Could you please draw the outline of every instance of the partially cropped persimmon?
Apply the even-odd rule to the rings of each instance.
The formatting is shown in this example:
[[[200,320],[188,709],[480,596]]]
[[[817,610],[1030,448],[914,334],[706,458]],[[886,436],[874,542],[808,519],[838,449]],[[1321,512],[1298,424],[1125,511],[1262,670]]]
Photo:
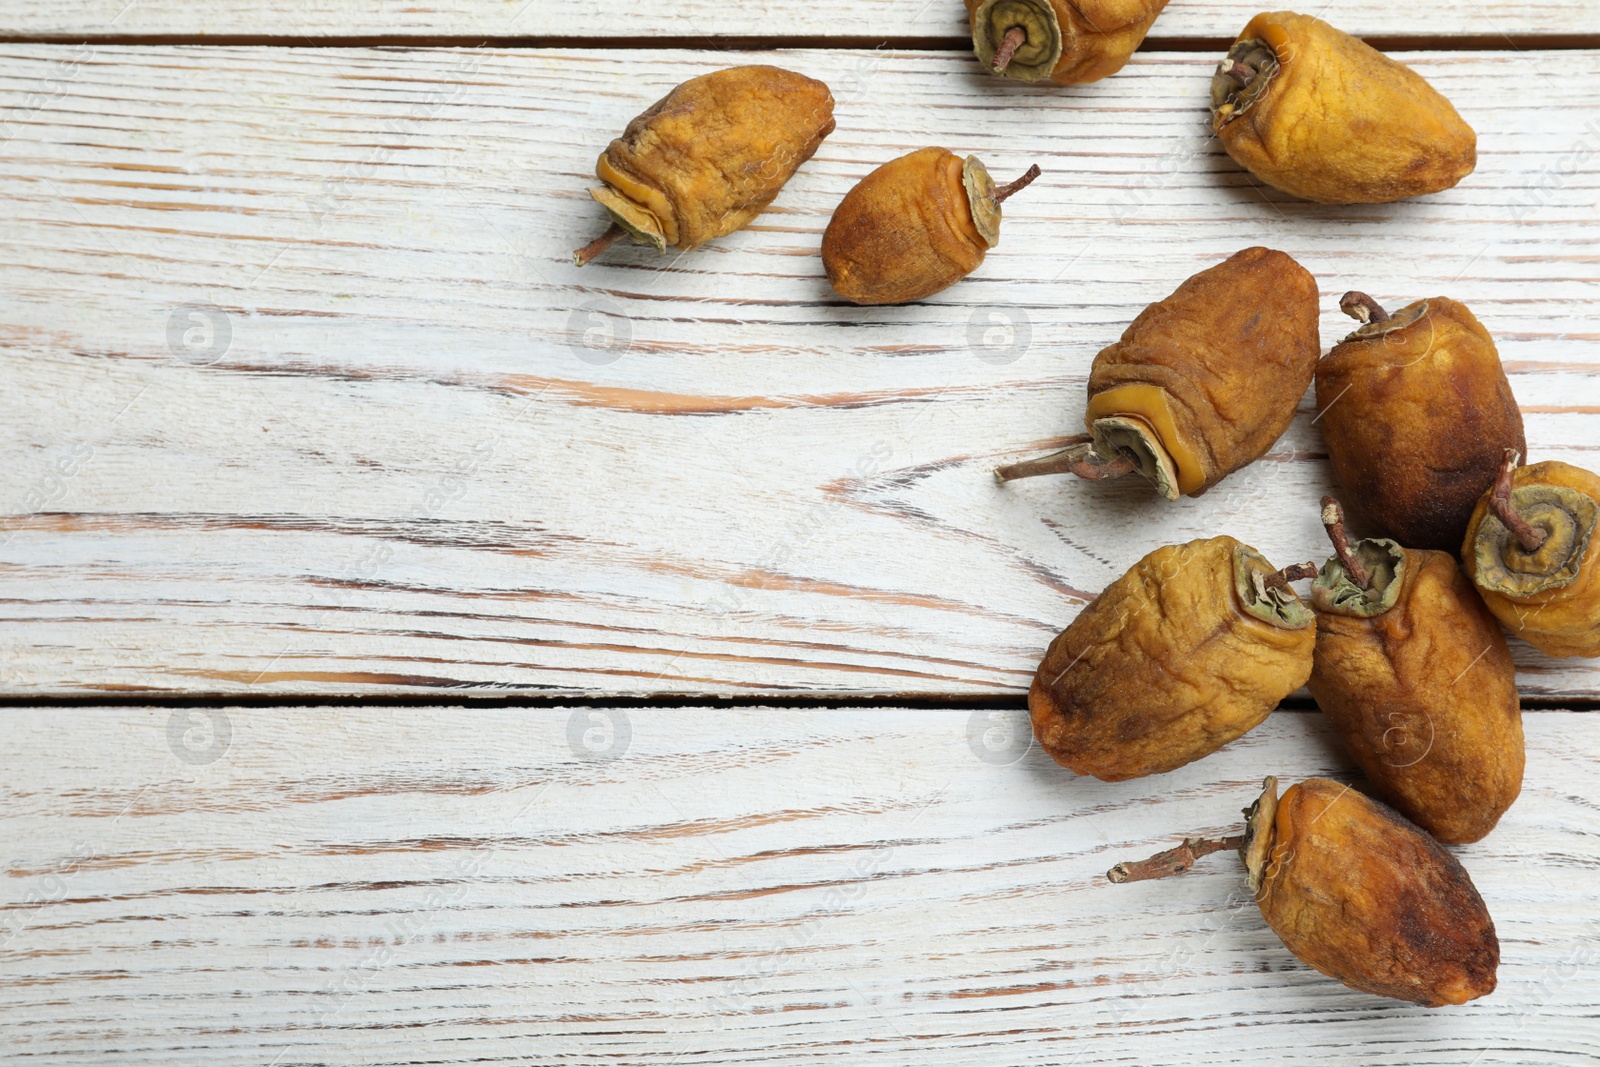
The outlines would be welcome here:
[[[1488,607],[1505,627],[1548,655],[1600,657],[1600,504],[1600,475],[1556,460],[1518,468],[1520,456],[1509,450],[1495,485],[1485,493],[1472,514],[1461,550],[1466,568]]]
[[[1027,82],[1049,81],[1061,85],[1081,84],[1101,79],[1121,69],[1145,37],[1168,0],[966,0],[975,55],[994,74]]]

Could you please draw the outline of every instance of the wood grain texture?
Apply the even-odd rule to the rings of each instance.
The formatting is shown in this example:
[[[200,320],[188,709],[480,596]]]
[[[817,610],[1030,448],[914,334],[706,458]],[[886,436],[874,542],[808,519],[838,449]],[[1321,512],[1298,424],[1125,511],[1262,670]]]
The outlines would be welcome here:
[[[962,36],[968,27],[960,0],[813,0],[809,2],[720,3],[710,0],[598,4],[575,0],[437,0],[396,5],[376,0],[217,0],[198,5],[172,0],[56,0],[46,4],[9,4],[0,15],[0,34],[8,36],[239,35],[313,39],[329,36],[431,36],[583,38],[835,36],[854,37]],[[1600,33],[1600,11],[1586,0],[1552,0],[1546,3],[1487,3],[1476,0],[1438,0],[1423,9],[1378,0],[1333,0],[1307,9],[1351,33],[1370,35],[1498,38],[1507,35],[1572,35]],[[1151,30],[1156,37],[1233,37],[1262,6],[1233,0],[1173,0]]]
[[[1220,754],[1164,777],[1111,785],[1074,777],[1033,748],[1007,747],[1005,722],[940,711],[533,711],[328,709],[9,710],[0,721],[9,766],[0,813],[0,1051],[8,1063],[77,1067],[380,1064],[858,1064],[867,1059],[951,1067],[1152,1063],[1331,1065],[1591,1064],[1600,1054],[1592,1007],[1600,998],[1600,902],[1593,842],[1600,833],[1600,717],[1552,711],[1528,715],[1528,781],[1521,799],[1486,841],[1457,850],[1493,913],[1503,951],[1497,991],[1468,1006],[1429,1011],[1351,991],[1294,960],[1259,918],[1234,855],[1214,855],[1181,879],[1112,887],[1100,875],[1115,862],[1166,848],[1186,833],[1231,830],[1268,771],[1289,779],[1349,772],[1319,715],[1283,713]]]
[[[1260,188],[1209,140],[1202,120],[1211,56],[1144,55],[1102,86],[1045,94],[985,79],[960,55],[817,51],[753,54],[828,80],[838,99],[838,129],[756,226],[691,255],[660,258],[627,248],[580,272],[566,258],[603,224],[585,191],[597,151],[633,115],[681,80],[727,61],[717,53],[197,48],[0,47],[0,188],[9,216],[0,233],[0,426],[0,691],[346,694],[438,689],[607,692],[1020,693],[1047,642],[1088,599],[1154,546],[1227,531],[1283,563],[1326,555],[1315,502],[1331,485],[1310,401],[1270,455],[1201,498],[1165,506],[1139,485],[992,482],[991,466],[1047,447],[1079,424],[1089,361],[1143,306],[1242,246],[1262,242],[1292,253],[1320,279],[1326,344],[1346,332],[1336,296],[1356,285],[1390,302],[1443,293],[1466,302],[1496,337],[1526,418],[1531,458],[1600,464],[1600,230],[1600,81],[1594,52],[1451,54],[1411,57],[1480,131],[1479,171],[1456,190],[1412,204],[1341,209],[1299,203]],[[815,252],[833,205],[877,162],[930,142],[981,154],[1001,176],[1040,162],[1046,176],[1008,204],[1002,244],[971,279],[914,307],[858,310],[830,295]],[[1600,696],[1600,668],[1515,647],[1525,693]]]

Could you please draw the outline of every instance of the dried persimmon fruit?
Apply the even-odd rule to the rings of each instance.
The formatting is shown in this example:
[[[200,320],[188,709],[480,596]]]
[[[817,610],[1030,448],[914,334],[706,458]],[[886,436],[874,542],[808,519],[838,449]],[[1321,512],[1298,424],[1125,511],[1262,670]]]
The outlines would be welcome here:
[[[1328,779],[1312,778],[1290,787],[1279,799],[1276,779],[1268,776],[1258,800],[1246,812],[1245,834],[1217,840],[1193,839],[1141,862],[1117,864],[1107,875],[1115,883],[1169,876],[1187,871],[1200,856],[1237,848],[1245,862],[1249,885],[1264,919],[1295,957],[1353,989],[1430,1007],[1464,1003],[1493,992],[1501,950],[1491,916],[1465,868],[1448,850],[1388,806]]]
[[[1278,571],[1255,550],[1226,535],[1155,549],[1109,586],[1052,641],[1037,670],[1027,698],[1036,738],[1056,763],[1110,782],[1168,771],[1201,758],[1257,726],[1310,675],[1315,641],[1314,615],[1287,583],[1316,574],[1310,563]]]
[[[760,64],[725,69],[689,79],[633,120],[599,157],[595,171],[602,184],[589,193],[610,215],[613,223],[603,235],[573,254],[579,267],[591,261],[624,234],[663,253],[668,246],[687,251],[746,226],[768,206],[800,165],[809,159],[834,127],[832,95],[825,83],[785,69]]]
[[[1026,82],[1050,81],[1062,85],[1084,84],[1120,71],[1145,37],[1168,0],[966,0],[975,55],[992,73]]]
[[[1316,654],[1308,688],[1379,796],[1446,845],[1466,843],[1484,838],[1520,794],[1525,762],[1524,739],[1514,666],[1504,634],[1451,553],[1403,547],[1390,539],[1347,540],[1338,501],[1324,497],[1322,518],[1337,552],[1312,583],[1310,599],[1317,616]]]
[[[1416,301],[1391,315],[1365,293],[1348,292],[1340,306],[1362,324],[1315,366],[1316,403],[1330,461],[1347,503],[1384,535],[1410,548],[1457,551],[1479,497],[1493,484],[1506,448],[1524,449],[1523,420],[1492,338],[1467,307],[1445,296]]]
[[[947,288],[976,269],[999,240],[1003,201],[1038,178],[1041,170],[1035,165],[1014,182],[997,188],[984,164],[973,155],[964,159],[941,147],[927,147],[887,162],[866,175],[839,203],[825,232],[820,252],[830,285],[846,299],[861,305],[893,304],[921,299]]]
[[[1271,12],[1254,17],[1218,66],[1211,85],[1212,128],[1234,160],[1270,185],[1303,199],[1331,204],[1388,202],[1451,188],[1472,172],[1476,164],[1476,135],[1448,100],[1415,71],[1317,18],[1290,12]]]
[[[1519,467],[1520,455],[1508,449],[1495,484],[1478,503],[1472,515],[1461,550],[1465,567],[1490,611],[1510,631],[1551,656],[1600,656],[1600,534],[1600,475],[1556,460]]]
[[[1189,278],[1173,294],[1147,307],[1114,343],[1096,355],[1089,378],[1085,433],[1060,452],[996,469],[999,481],[1066,472],[1092,480],[1139,472],[1168,500],[1202,494],[1226,476],[1262,456],[1288,427],[1314,375],[1320,353],[1318,287],[1310,273],[1284,252],[1253,246]]]

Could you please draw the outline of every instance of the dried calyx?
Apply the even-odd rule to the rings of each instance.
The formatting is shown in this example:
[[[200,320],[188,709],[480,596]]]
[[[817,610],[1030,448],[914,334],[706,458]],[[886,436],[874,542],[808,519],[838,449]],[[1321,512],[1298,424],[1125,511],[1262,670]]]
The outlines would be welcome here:
[[[1239,606],[1246,614],[1283,629],[1300,629],[1312,623],[1312,613],[1289,586],[1290,582],[1316,576],[1317,570],[1312,563],[1296,564],[1277,571],[1264,557],[1242,544],[1234,553],[1234,586]]]
[[[1351,291],[1344,294],[1340,301],[1340,309],[1360,323],[1357,329],[1342,340],[1346,341],[1378,337],[1410,325],[1428,313],[1428,301],[1419,301],[1391,316],[1373,297],[1362,292]]]
[[[1275,52],[1266,42],[1259,40],[1243,40],[1235,43],[1227,55],[1219,64],[1211,85],[1211,102],[1213,111],[1219,122],[1226,123],[1248,111],[1264,92],[1279,68],[1279,61]]]
[[[1535,484],[1513,489],[1512,480],[1521,458],[1517,451],[1509,448],[1489,501],[1490,516],[1484,517],[1472,546],[1477,580],[1483,588],[1514,596],[1526,596],[1570,585],[1577,576],[1600,517],[1600,504],[1582,492],[1562,486]]]
[[[1383,538],[1364,539],[1352,545],[1344,529],[1344,514],[1339,502],[1331,496],[1324,496],[1322,503],[1322,521],[1335,550],[1335,557],[1326,563],[1313,584],[1311,593],[1313,601],[1319,609],[1341,614],[1368,617],[1380,615],[1394,606],[1401,588],[1405,562],[1405,551],[1396,541]]]
[[[1180,494],[1176,466],[1153,427],[1139,417],[1118,415],[1099,419],[1092,424],[1093,433],[1074,437],[1066,448],[1050,455],[997,468],[994,475],[1001,482],[1042,475],[1069,473],[1090,480],[1111,478],[1137,472],[1149,480],[1167,500],[1176,500]]]
[[[1061,58],[1063,47],[1061,26],[1055,11],[1048,0],[988,0],[975,11],[972,21],[974,49],[980,61],[995,73],[1027,82],[1036,82],[1048,79]]]
[[[963,164],[962,178],[974,225],[989,248],[998,245],[1001,217],[1000,205],[1012,195],[1031,184],[1042,172],[1038,165],[1033,165],[1019,178],[1005,185],[996,186],[987,169],[976,156],[967,156]]]
[[[1247,874],[1247,881],[1251,891],[1259,897],[1262,891],[1264,876],[1272,850],[1278,803],[1277,781],[1274,776],[1264,778],[1262,792],[1251,806],[1243,811],[1246,821],[1246,830],[1241,851]]]

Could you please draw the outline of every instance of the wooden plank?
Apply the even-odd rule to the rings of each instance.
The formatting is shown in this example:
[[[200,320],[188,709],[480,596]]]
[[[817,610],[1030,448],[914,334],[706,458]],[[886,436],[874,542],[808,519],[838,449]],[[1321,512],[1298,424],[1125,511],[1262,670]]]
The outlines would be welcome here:
[[[1290,779],[1348,772],[1319,715],[1284,713],[1220,754],[1163,777],[1111,785],[1073,777],[1034,749],[1006,748],[1003,723],[963,711],[573,710],[224,709],[10,710],[0,723],[10,760],[0,821],[8,877],[0,881],[0,1047],[8,1062],[44,1065],[601,1064],[862,1063],[1083,1065],[1170,1062],[1294,1065],[1591,1064],[1600,1053],[1592,1012],[1600,996],[1600,925],[1592,840],[1600,833],[1600,718],[1556,711],[1528,715],[1528,777],[1522,798],[1486,841],[1457,850],[1492,912],[1503,949],[1497,991],[1465,1007],[1429,1011],[1351,991],[1294,960],[1259,918],[1234,857],[1218,854],[1178,880],[1112,887],[1099,876],[1115,861],[1165,848],[1186,832],[1230,830],[1268,771]]]
[[[0,34],[7,36],[85,37],[142,35],[271,36],[288,40],[327,37],[611,38],[828,37],[856,38],[963,37],[968,30],[960,0],[828,0],[731,4],[702,0],[601,5],[575,0],[508,0],[494,5],[471,0],[431,0],[397,6],[376,0],[216,0],[199,6],[172,0],[58,0],[49,4],[13,4],[0,17]],[[1564,37],[1600,33],[1600,11],[1585,0],[1485,4],[1475,0],[1438,0],[1423,11],[1378,0],[1334,0],[1310,10],[1350,33],[1409,38],[1471,37],[1502,41],[1507,35]],[[1151,31],[1156,38],[1231,38],[1259,11],[1260,5],[1231,0],[1173,0]]]
[[[1020,693],[1047,641],[1089,597],[1156,545],[1229,531],[1283,562],[1326,555],[1314,501],[1331,485],[1310,403],[1269,457],[1200,498],[1165,506],[1141,487],[1042,480],[999,488],[988,471],[1075,429],[1091,356],[1187,275],[1252,242],[1285,248],[1320,278],[1326,343],[1346,332],[1336,296],[1357,285],[1390,302],[1445,292],[1469,303],[1499,340],[1537,458],[1600,463],[1597,191],[1600,187],[1597,53],[1450,54],[1414,58],[1481,132],[1479,171],[1456,191],[1382,208],[1319,208],[1261,190],[1207,139],[1201,119],[1209,56],[1144,55],[1106,86],[1048,96],[983,80],[959,55],[815,51],[764,55],[831,82],[840,126],[757,226],[692,255],[658,258],[627,248],[580,272],[566,258],[603,223],[584,191],[595,154],[614,130],[675,83],[723,63],[721,54],[669,51],[581,58],[559,52],[102,48],[67,70],[56,46],[0,47],[0,97],[11,138],[0,162],[0,290],[5,292],[0,451],[0,690],[15,694],[129,690],[346,694],[450,688],[622,692]],[[917,306],[872,310],[841,306],[826,287],[815,251],[832,206],[875,163],[927,142],[980,153],[1003,175],[1038,160],[1046,177],[1009,204],[1003,243],[971,279]],[[1546,659],[1518,645],[1524,692],[1565,698],[1600,696],[1596,664]],[[1562,106],[1524,106],[1501,91],[1514,75]]]

